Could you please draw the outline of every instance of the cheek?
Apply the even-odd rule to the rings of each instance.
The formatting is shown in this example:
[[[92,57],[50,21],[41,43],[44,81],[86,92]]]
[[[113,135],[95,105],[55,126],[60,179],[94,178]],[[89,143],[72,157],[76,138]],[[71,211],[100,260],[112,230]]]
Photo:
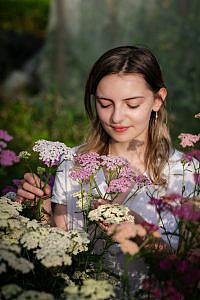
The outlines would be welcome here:
[[[137,123],[145,124],[148,123],[151,115],[151,110],[143,108],[139,109],[138,111],[134,111],[129,115],[131,119]]]
[[[109,119],[109,115],[108,111],[100,109],[97,108],[97,115],[100,120],[105,121],[105,120]]]

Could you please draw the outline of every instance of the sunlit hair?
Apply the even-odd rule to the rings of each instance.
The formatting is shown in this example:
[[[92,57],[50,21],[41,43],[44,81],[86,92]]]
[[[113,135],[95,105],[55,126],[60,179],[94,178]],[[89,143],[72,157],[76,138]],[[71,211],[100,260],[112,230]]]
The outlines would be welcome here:
[[[145,80],[152,92],[156,95],[161,88],[165,87],[160,67],[155,57],[149,49],[130,46],[122,46],[110,50],[101,56],[94,65],[90,73],[86,84],[84,101],[87,114],[91,122],[91,127],[87,138],[84,145],[79,148],[79,152],[97,151],[100,155],[109,153],[109,136],[102,127],[96,112],[96,103],[95,99],[97,87],[101,79],[105,76],[111,74],[128,74],[132,73],[141,75]],[[165,179],[163,176],[163,170],[167,162],[168,164],[171,148],[171,142],[168,130],[166,124],[166,117],[167,119],[165,104],[163,103],[156,117],[156,113],[152,111],[149,124],[148,135],[148,141],[145,154],[145,166],[149,176],[155,184],[165,184]]]

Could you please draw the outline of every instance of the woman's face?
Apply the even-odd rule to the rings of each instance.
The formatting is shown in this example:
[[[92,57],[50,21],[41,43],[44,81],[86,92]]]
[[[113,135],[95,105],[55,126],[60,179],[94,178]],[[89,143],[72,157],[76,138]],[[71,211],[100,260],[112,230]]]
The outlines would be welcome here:
[[[154,93],[149,88],[143,77],[137,74],[119,74],[111,74],[102,78],[97,87],[96,96],[96,107],[98,116],[104,129],[111,138],[111,142],[124,143],[128,143],[134,140],[142,142],[146,142],[150,117],[152,110],[158,111],[163,102],[159,97],[155,97]]]

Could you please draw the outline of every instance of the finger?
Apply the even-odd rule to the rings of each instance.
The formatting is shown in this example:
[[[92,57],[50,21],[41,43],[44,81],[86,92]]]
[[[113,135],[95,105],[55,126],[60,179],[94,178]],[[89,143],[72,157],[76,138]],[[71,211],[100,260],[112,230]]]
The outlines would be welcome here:
[[[16,193],[15,202],[20,203],[22,203],[25,199],[17,194]]]
[[[47,185],[44,190],[44,193],[47,195],[51,195],[51,187],[48,185]]]
[[[95,200],[93,203],[93,207],[96,208],[98,208],[98,206],[106,204],[110,203],[108,202],[110,201],[103,199],[97,199],[99,200]]]
[[[32,193],[25,190],[21,188],[19,188],[17,192],[17,199],[21,200],[19,201],[24,201],[25,199],[34,200],[35,196],[36,195]]]
[[[44,192],[42,191],[43,190],[37,187],[32,185],[25,181],[22,187],[23,187],[23,191],[24,190],[27,192],[29,192],[36,195],[37,196],[43,196],[44,194]]]
[[[31,184],[32,185],[39,187],[41,185],[41,181],[40,179],[36,174],[32,173],[25,173],[24,176],[24,180]]]

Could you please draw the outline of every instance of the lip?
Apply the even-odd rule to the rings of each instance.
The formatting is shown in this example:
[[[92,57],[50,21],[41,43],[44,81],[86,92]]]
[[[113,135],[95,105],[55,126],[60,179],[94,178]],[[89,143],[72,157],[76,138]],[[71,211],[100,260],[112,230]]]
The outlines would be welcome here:
[[[129,127],[113,127],[113,130],[117,132],[122,133],[128,130]]]

